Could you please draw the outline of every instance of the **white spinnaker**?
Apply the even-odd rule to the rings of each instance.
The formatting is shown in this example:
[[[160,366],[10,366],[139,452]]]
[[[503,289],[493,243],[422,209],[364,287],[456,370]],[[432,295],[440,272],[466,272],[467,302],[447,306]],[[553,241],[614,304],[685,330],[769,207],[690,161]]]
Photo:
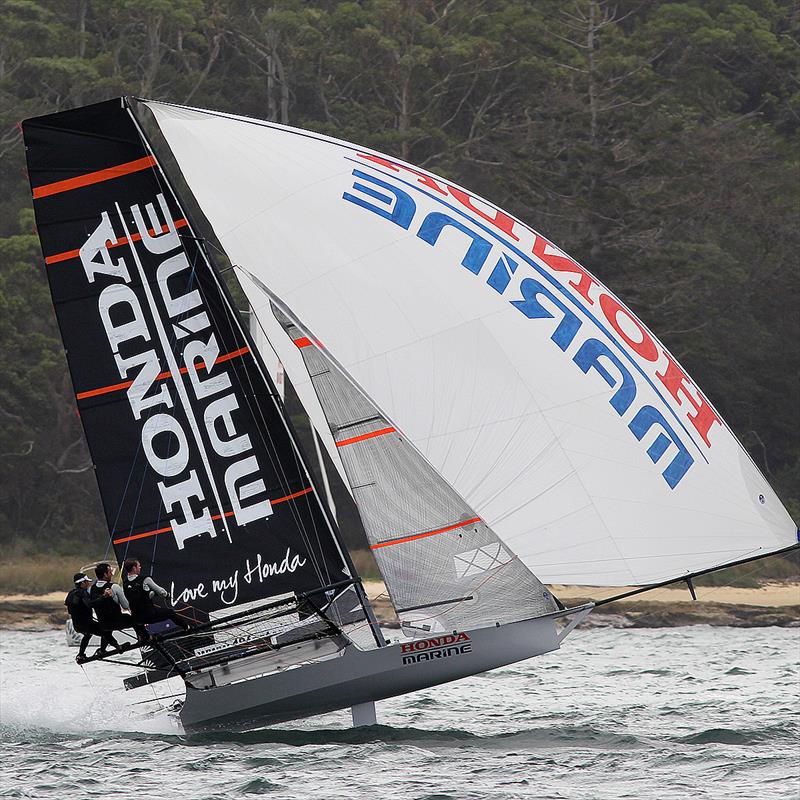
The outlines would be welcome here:
[[[401,164],[370,160],[368,151],[323,136],[250,119],[156,103],[148,103],[187,181],[233,263],[242,265],[275,293],[308,326],[364,390],[516,554],[545,582],[614,585],[650,583],[795,544],[797,527],[756,467],[723,422],[692,424],[704,400],[686,378],[673,395],[661,378],[668,360],[663,347],[596,279],[584,278],[591,288],[581,295],[576,271],[558,271],[560,252],[533,231],[445,181]],[[291,342],[272,339],[303,400],[310,399],[307,375],[289,357]],[[243,286],[258,317],[274,328],[268,299],[245,279]],[[703,413],[716,415],[706,402]]]

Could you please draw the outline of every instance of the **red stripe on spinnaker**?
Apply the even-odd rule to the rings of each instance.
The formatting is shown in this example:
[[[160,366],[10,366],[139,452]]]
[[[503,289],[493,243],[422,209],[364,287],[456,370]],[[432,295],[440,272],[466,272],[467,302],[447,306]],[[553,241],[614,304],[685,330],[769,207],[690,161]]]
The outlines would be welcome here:
[[[80,254],[80,249],[75,249],[56,254],[45,258],[45,264],[50,265],[72,259],[78,258]],[[123,237],[108,245],[108,249],[124,245],[128,243],[128,237]],[[174,221],[175,229],[184,227],[189,224],[185,218]],[[142,238],[140,233],[134,233],[131,237],[131,241],[138,241]],[[169,229],[167,225],[162,225],[161,230],[161,234],[166,233]],[[155,229],[149,229],[147,233],[151,236],[155,235]]]
[[[439,534],[467,526],[480,521],[479,516],[471,519],[438,529],[378,543],[371,545],[371,549],[376,549],[416,540]]]
[[[378,430],[336,442],[336,447],[343,447],[358,442],[385,435],[396,431],[396,428],[392,427],[387,427]]]
[[[80,188],[113,179],[150,168],[156,165],[155,159],[151,156],[145,157],[104,169],[88,173],[83,175],[33,188],[33,198],[36,199]]]
[[[153,536],[166,532],[172,532],[172,526],[166,527],[130,536],[113,539],[113,544],[119,544]],[[271,505],[279,504],[307,494],[313,491],[313,487],[309,487],[299,491],[270,501]],[[222,519],[223,516],[227,518],[234,515],[235,511],[229,511],[222,514],[212,515],[211,520],[216,521]]]
[[[76,398],[80,400],[129,388],[134,381],[123,382],[82,392],[76,394]],[[235,351],[219,356],[214,365],[235,358],[249,352],[249,347],[246,346]],[[163,380],[172,376],[171,370],[159,373],[154,380]],[[181,367],[178,372],[185,375],[188,371],[188,367]]]

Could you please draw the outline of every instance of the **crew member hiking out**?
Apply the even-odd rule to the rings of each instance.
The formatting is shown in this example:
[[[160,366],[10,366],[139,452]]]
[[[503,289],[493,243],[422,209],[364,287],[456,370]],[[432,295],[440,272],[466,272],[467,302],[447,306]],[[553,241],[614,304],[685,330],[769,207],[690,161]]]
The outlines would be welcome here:
[[[94,568],[98,580],[91,586],[90,597],[91,606],[94,610],[101,628],[106,631],[120,630],[133,627],[139,640],[144,642],[148,637],[146,629],[131,617],[123,614],[122,609],[130,610],[130,605],[121,587],[117,584],[111,582],[113,575],[113,569],[109,563],[100,563]]]
[[[155,605],[153,598],[157,595],[163,600],[168,597],[168,592],[157,584],[150,576],[141,576],[141,564],[139,560],[134,558],[128,558],[123,565],[123,588],[125,596],[129,603],[134,622],[138,625],[149,624],[169,620],[184,629],[188,629],[191,625],[189,620],[171,608],[160,607]]]
[[[100,637],[101,644],[98,653],[106,655],[110,646],[118,649],[119,645],[110,632],[102,628],[98,622],[93,619],[90,593],[91,579],[83,573],[75,573],[74,578],[75,586],[67,595],[64,603],[72,620],[75,631],[83,634],[76,659],[79,664],[86,660],[86,649],[93,635]]]

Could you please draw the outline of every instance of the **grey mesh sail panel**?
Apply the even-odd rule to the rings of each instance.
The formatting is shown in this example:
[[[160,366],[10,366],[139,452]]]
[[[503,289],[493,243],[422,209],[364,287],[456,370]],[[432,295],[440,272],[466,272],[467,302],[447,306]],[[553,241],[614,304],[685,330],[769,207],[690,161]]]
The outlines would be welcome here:
[[[301,331],[290,318],[273,304],[273,311],[286,332],[299,347],[337,447],[374,556],[404,628],[426,631],[464,629],[522,620],[555,610],[557,605],[547,589],[361,391],[328,354]]]

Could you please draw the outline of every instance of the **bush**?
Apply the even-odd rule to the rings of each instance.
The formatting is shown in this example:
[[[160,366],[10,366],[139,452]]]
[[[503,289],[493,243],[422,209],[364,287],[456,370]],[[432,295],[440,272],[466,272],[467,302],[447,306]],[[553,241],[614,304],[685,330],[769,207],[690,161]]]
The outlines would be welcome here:
[[[35,555],[18,555],[6,558],[0,563],[0,594],[44,594],[56,591],[69,591],[73,586],[73,575],[84,566],[93,562],[91,557],[85,553],[75,554],[49,554]]]

